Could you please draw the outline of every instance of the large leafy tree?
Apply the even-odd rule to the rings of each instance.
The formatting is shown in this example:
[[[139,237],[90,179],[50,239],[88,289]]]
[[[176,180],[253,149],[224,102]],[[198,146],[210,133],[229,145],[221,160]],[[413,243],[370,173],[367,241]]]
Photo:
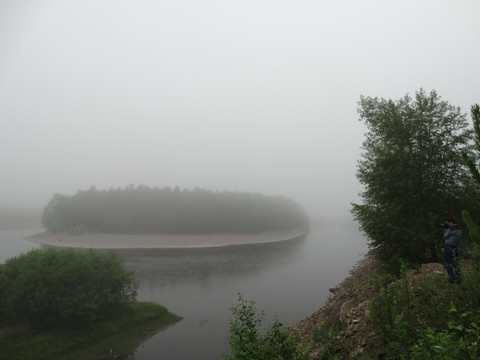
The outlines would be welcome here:
[[[361,204],[353,204],[352,213],[369,240],[370,251],[379,258],[393,265],[398,264],[400,259],[414,265],[427,260],[436,260],[442,243],[440,224],[446,217],[459,215],[462,207],[462,203],[468,196],[469,189],[467,171],[461,158],[462,149],[467,147],[471,136],[465,116],[459,109],[443,101],[435,91],[427,93],[421,88],[413,98],[407,95],[397,101],[361,96],[358,111],[361,121],[365,122],[368,130],[362,148],[363,152],[358,164],[357,177],[364,187]]]
[[[477,186],[477,205],[480,204],[479,193],[480,195],[480,172],[478,164],[480,160],[480,104],[476,104],[471,106],[471,114],[475,138],[475,144],[472,153],[468,153],[465,149],[462,153],[463,160],[467,165],[474,181]],[[469,210],[465,210],[461,213],[468,227],[470,238],[480,245],[480,231],[469,211],[471,208]]]
[[[464,150],[462,153],[463,160],[466,163],[473,178],[478,185],[480,185],[480,172],[479,167],[477,163],[480,159],[480,104],[476,104],[471,106],[471,115],[475,138],[475,145],[473,149],[473,153],[471,154]]]

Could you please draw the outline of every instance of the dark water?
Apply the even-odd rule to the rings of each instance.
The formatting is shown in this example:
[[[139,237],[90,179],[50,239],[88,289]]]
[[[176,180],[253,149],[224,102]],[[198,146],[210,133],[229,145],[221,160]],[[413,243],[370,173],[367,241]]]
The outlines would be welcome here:
[[[121,250],[117,252],[125,259],[126,266],[134,271],[139,282],[138,300],[157,302],[167,307],[170,311],[182,316],[183,320],[155,335],[140,345],[131,358],[137,360],[164,359],[219,359],[223,353],[230,352],[227,341],[228,331],[229,307],[236,303],[238,292],[247,300],[255,300],[257,309],[265,311],[267,323],[277,315],[280,321],[292,324],[306,317],[321,307],[329,296],[329,288],[335,286],[347,276],[349,270],[361,258],[366,249],[366,242],[356,225],[350,222],[314,223],[308,235],[291,241],[266,244],[197,249],[167,250]],[[22,239],[42,229],[0,231],[0,261],[39,246]]]

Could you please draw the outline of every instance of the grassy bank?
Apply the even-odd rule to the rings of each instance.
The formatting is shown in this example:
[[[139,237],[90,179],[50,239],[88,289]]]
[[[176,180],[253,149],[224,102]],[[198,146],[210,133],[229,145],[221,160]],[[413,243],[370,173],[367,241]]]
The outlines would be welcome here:
[[[164,307],[153,303],[137,302],[131,308],[115,318],[107,321],[100,322],[87,328],[76,330],[62,330],[43,332],[36,332],[26,326],[20,325],[10,326],[0,325],[0,360],[30,359],[40,360],[45,359],[82,360],[86,359],[95,360],[116,358],[133,352],[143,340],[165,327],[178,321],[182,318],[171,313]]]

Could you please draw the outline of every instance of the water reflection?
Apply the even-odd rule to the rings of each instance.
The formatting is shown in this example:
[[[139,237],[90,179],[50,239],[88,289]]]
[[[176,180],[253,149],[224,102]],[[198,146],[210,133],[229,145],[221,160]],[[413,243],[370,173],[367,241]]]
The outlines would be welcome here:
[[[197,360],[219,359],[222,353],[230,352],[227,340],[228,333],[229,307],[237,301],[237,293],[241,292],[245,299],[256,301],[257,309],[266,311],[266,321],[271,321],[276,314],[280,320],[292,324],[306,317],[322,306],[329,296],[328,289],[336,285],[348,274],[348,270],[361,258],[366,246],[366,241],[353,223],[334,223],[316,224],[308,235],[293,241],[221,248],[136,252],[127,251],[124,255],[127,266],[135,270],[140,283],[139,300],[154,301],[164,305],[172,311],[184,317],[182,321],[150,338],[137,349],[134,355],[134,360],[167,359]]]
[[[123,249],[115,251],[124,259],[127,266],[135,271],[136,277],[140,280],[154,281],[161,278],[162,283],[195,282],[207,280],[216,273],[225,276],[233,276],[238,273],[243,274],[247,272],[257,272],[266,267],[284,262],[287,258],[293,257],[298,250],[299,244],[305,241],[305,235],[292,240],[268,244],[243,245],[207,248],[179,249]]]
[[[300,255],[307,237],[303,236],[296,239],[277,243],[233,246],[215,248],[166,250],[122,250],[118,252],[125,260],[126,266],[134,270],[139,283],[139,299],[158,302],[166,306],[170,310],[184,317],[182,321],[151,338],[140,346],[133,357],[138,360],[161,359],[216,359],[230,350],[227,343],[229,307],[236,302],[238,291],[251,300],[261,292],[274,294],[273,288],[278,286],[277,281],[286,265],[294,263],[294,259]],[[272,286],[264,286],[267,282]]]
[[[227,340],[228,332],[229,307],[237,301],[237,293],[241,292],[246,300],[255,300],[259,310],[265,310],[267,322],[277,315],[280,320],[292,324],[306,317],[322,306],[329,296],[329,288],[335,286],[348,274],[348,270],[359,260],[366,249],[366,240],[352,222],[314,223],[308,235],[294,240],[276,243],[208,248],[178,249],[128,249],[116,251],[124,260],[127,267],[134,271],[139,284],[138,300],[155,302],[164,305],[171,311],[182,316],[183,320],[153,336],[142,344],[129,359],[142,360],[161,359],[202,360],[220,359],[222,352],[230,352]],[[41,229],[0,231],[0,261],[41,246],[23,238],[41,232]]]

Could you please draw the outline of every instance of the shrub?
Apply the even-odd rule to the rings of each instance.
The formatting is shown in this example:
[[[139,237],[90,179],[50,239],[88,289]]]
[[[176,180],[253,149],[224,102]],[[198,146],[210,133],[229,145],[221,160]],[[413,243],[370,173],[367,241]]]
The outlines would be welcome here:
[[[232,351],[233,356],[224,356],[225,360],[293,360],[307,360],[306,350],[302,345],[296,333],[292,333],[281,323],[276,319],[263,333],[259,328],[263,321],[264,315],[264,311],[258,312],[253,301],[247,301],[239,294],[238,300],[239,304],[230,308],[230,310],[233,316],[230,320],[230,332],[229,341]]]
[[[454,320],[448,321],[448,329],[438,331],[428,328],[425,333],[412,348],[410,360],[419,360],[428,358],[433,360],[480,359],[480,337],[479,314],[470,311],[459,314],[455,306],[452,303],[450,313],[454,314]]]
[[[412,296],[407,281],[404,270],[401,270],[402,275],[402,279],[395,281],[389,273],[380,274],[375,280],[376,292],[374,297],[370,303],[370,321],[379,335],[384,347],[388,359],[401,359],[404,354],[408,354],[408,350],[416,337],[416,329],[418,325],[418,320],[414,315],[412,307]]]
[[[344,334],[345,327],[339,324],[335,324],[328,320],[318,327],[314,326],[312,329],[312,333],[315,343],[320,343],[322,346],[317,360],[337,360],[341,358],[340,354],[343,349],[352,349],[352,345],[345,336],[341,336]]]
[[[480,359],[480,314],[478,310],[478,282],[479,270],[474,249],[470,252],[473,260],[462,262],[462,284],[447,284],[444,277],[431,276],[409,284],[406,274],[402,271],[402,278],[398,280],[383,274],[374,279],[374,285],[377,285],[375,294],[370,303],[370,323],[373,329],[378,335],[383,353],[387,359],[466,359]]]
[[[100,318],[105,318],[124,304],[134,301],[136,296],[136,285],[132,273],[125,270],[121,261],[114,253],[98,253],[91,250],[84,252],[69,250],[45,249],[47,250],[33,250],[25,254],[7,260],[0,270],[0,313],[4,319],[12,321],[25,321],[37,327],[45,328],[61,326],[79,326],[88,325]]]

